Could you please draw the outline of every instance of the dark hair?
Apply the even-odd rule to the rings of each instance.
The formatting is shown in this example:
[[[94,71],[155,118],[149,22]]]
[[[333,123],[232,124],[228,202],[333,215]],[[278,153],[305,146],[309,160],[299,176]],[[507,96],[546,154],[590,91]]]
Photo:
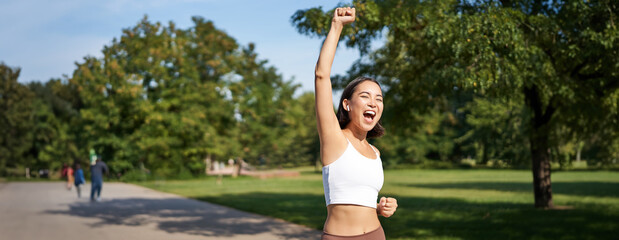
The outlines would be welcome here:
[[[342,103],[344,99],[350,99],[356,88],[359,84],[366,81],[370,81],[376,83],[380,88],[380,84],[374,79],[369,77],[358,77],[350,82],[345,88],[342,93],[338,106],[337,113],[336,115],[341,129],[344,129],[350,121],[347,111],[344,111]],[[368,132],[366,138],[377,138],[383,136],[385,131],[381,124],[379,119],[379,122],[375,125],[373,129]]]

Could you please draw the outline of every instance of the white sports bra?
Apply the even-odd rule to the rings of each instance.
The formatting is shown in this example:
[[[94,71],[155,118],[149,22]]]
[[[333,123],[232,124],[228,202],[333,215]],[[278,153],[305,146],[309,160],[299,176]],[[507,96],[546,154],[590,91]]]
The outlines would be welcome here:
[[[376,208],[378,193],[382,187],[384,179],[382,164],[381,160],[373,146],[372,147],[377,157],[376,159],[371,159],[364,156],[356,150],[349,140],[348,145],[344,153],[334,162],[322,168],[323,183],[326,205],[335,204],[352,204]]]

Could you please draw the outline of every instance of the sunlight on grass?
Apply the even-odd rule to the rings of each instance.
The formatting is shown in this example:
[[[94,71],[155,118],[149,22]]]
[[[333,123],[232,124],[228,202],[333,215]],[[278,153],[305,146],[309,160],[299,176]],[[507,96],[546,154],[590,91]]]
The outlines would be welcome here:
[[[393,218],[380,218],[389,239],[494,239],[499,238],[522,239],[585,239],[589,238],[604,239],[613,239],[619,226],[619,173],[599,171],[557,172],[552,174],[555,205],[570,206],[569,210],[540,210],[533,207],[532,177],[530,171],[520,170],[390,170],[385,172],[385,184],[380,195],[396,197],[400,206]],[[261,180],[247,177],[231,178],[225,177],[220,185],[216,183],[215,178],[181,181],[153,181],[139,184],[158,190],[228,206],[242,210],[275,217],[321,230],[326,216],[321,176],[311,168],[304,168],[300,177]]]

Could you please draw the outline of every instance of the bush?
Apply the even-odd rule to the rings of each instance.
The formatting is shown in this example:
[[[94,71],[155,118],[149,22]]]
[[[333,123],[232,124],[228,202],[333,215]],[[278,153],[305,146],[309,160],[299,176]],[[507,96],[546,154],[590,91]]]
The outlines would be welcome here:
[[[151,179],[151,175],[147,171],[139,170],[131,170],[120,176],[119,180],[125,182],[135,182],[146,181]]]
[[[420,163],[414,164],[408,164],[388,165],[384,166],[386,170],[387,169],[451,169],[458,168],[458,166],[452,162],[436,161],[427,160]]]
[[[499,159],[492,159],[487,162],[486,166],[494,168],[510,168],[510,165],[504,161]]]
[[[477,160],[468,158],[466,159],[462,159],[460,162],[459,167],[464,168],[474,168],[476,165],[476,161]]]

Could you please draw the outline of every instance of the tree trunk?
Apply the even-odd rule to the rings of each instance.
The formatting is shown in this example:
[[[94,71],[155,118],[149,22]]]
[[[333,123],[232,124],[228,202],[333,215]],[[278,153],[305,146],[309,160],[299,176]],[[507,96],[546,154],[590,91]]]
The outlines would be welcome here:
[[[237,171],[237,175],[240,176],[242,172],[243,163],[243,159],[242,159],[239,157],[238,157],[236,162],[237,168],[235,170]]]
[[[584,142],[583,141],[579,141],[578,143],[576,157],[576,162],[580,162],[581,160],[581,152],[584,145]]]
[[[530,142],[532,162],[533,181],[535,204],[535,208],[550,208],[553,206],[552,199],[551,182],[550,155],[548,151],[548,136],[546,131],[542,129],[537,129],[533,128],[531,133]]]
[[[551,185],[550,152],[549,154],[549,123],[555,109],[550,103],[543,112],[542,110],[542,103],[535,85],[531,87],[525,87],[524,91],[526,104],[532,110],[533,114],[530,122],[531,126],[530,139],[530,147],[532,162],[533,181],[535,205],[536,208],[553,208]]]
[[[482,152],[482,162],[485,166],[487,164],[489,159],[488,156],[487,144],[484,143],[486,142],[482,142],[481,144]]]
[[[204,161],[205,161],[205,174],[208,175],[212,170],[212,158],[210,153],[208,153],[207,156]]]

